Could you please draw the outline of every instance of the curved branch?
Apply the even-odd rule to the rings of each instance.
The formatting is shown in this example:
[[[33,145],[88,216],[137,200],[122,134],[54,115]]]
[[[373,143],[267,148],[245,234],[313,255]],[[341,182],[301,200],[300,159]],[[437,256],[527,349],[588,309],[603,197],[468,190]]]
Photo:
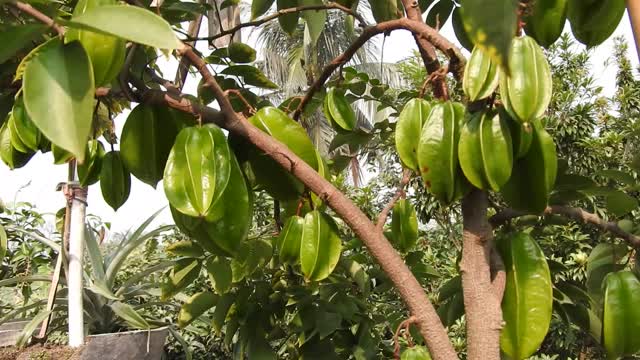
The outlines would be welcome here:
[[[257,20],[239,24],[229,29],[222,31],[215,35],[207,37],[193,37],[186,39],[190,41],[197,40],[205,40],[212,41],[225,36],[232,35],[243,28],[248,27],[256,27],[285,15],[310,10],[326,10],[335,9],[340,10],[352,16],[358,20],[362,26],[366,26],[366,21],[361,15],[349,8],[337,3],[329,2],[329,3],[318,5],[311,5],[301,6],[279,10],[277,12]]]
[[[640,236],[625,231],[619,227],[617,223],[604,220],[597,215],[589,212],[584,209],[558,205],[553,205],[546,208],[543,215],[555,214],[560,215],[581,223],[590,224],[600,229],[626,241],[631,247],[640,248]],[[504,224],[512,219],[531,214],[508,208],[503,210],[490,218],[489,221],[494,228]]]
[[[19,1],[15,1],[17,2],[10,3],[21,11],[39,21],[49,26],[55,30],[59,35],[64,35],[65,31],[64,27],[61,26],[55,23],[53,19],[44,14],[30,5]]]
[[[410,310],[435,359],[457,359],[457,355],[435,310],[420,284],[397,252],[383,235],[360,209],[342,193],[284,145],[260,130],[234,111],[224,92],[207,68],[205,62],[189,47],[185,46],[178,52],[188,58],[199,71],[209,86],[218,102],[225,118],[217,124],[235,134],[243,137],[269,156],[313,191],[336,212],[363,242],[391,280]]]
[[[326,66],[321,74],[315,82],[310,87],[294,113],[293,118],[298,120],[305,107],[310,101],[315,93],[320,90],[335,70],[349,61],[360,48],[370,39],[376,35],[400,29],[408,30],[420,38],[425,39],[448,56],[452,58],[456,58],[458,62],[464,64],[465,58],[457,47],[443,36],[436,30],[421,22],[405,18],[393,20],[376,24],[365,28],[361,34],[344,53],[335,58]]]
[[[389,213],[398,200],[405,194],[404,188],[409,182],[411,178],[412,170],[404,168],[403,172],[403,176],[398,186],[396,193],[381,212],[378,217],[376,224],[378,231],[382,232]]]

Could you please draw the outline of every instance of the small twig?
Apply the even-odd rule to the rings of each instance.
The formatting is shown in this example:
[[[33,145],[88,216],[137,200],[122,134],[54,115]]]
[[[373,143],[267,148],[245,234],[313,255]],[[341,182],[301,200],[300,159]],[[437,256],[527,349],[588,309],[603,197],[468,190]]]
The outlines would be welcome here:
[[[30,5],[19,1],[17,1],[11,4],[21,11],[27,14],[37,20],[49,26],[55,30],[60,36],[64,35],[65,31],[64,27],[61,26],[55,23],[55,21]]]
[[[406,332],[409,332],[409,329],[410,325],[416,321],[416,317],[412,316],[407,319],[401,322],[397,328],[394,334],[393,341],[394,339],[394,358],[397,360],[401,359],[400,358],[400,345],[399,340],[400,332],[404,329],[406,328]]]
[[[301,6],[279,10],[277,12],[260,19],[239,24],[227,30],[222,30],[216,35],[205,37],[192,37],[187,40],[207,40],[210,42],[219,38],[230,35],[232,36],[241,29],[248,27],[256,27],[285,15],[310,10],[326,10],[335,9],[340,10],[354,17],[364,26],[366,26],[366,21],[361,15],[351,9],[337,3],[331,2],[321,5],[313,5]]]
[[[418,95],[418,98],[423,98],[426,92],[428,85],[436,79],[440,79],[441,80],[446,78],[446,74],[448,73],[448,66],[444,67],[442,67],[438,70],[428,75],[424,82]],[[445,99],[448,98],[448,94],[445,89],[445,93],[443,96]]]
[[[411,179],[412,171],[405,168],[403,172],[403,176],[398,186],[396,193],[381,212],[378,217],[376,227],[378,231],[382,232],[387,218],[389,213],[397,201],[401,198],[405,196],[405,187]]]
[[[640,248],[640,236],[627,232],[620,228],[616,222],[606,221],[601,218],[597,215],[589,212],[583,209],[557,205],[553,205],[546,208],[543,215],[554,214],[565,216],[575,221],[593,225],[598,228],[626,241],[631,247]],[[528,213],[508,208],[503,210],[490,218],[489,221],[494,228],[504,224],[512,219],[527,215]]]
[[[231,94],[234,95],[240,99],[243,103],[247,109],[247,114],[252,115],[256,113],[256,109],[251,105],[241,93],[239,90],[235,89],[229,89],[224,92],[225,96],[230,97]]]

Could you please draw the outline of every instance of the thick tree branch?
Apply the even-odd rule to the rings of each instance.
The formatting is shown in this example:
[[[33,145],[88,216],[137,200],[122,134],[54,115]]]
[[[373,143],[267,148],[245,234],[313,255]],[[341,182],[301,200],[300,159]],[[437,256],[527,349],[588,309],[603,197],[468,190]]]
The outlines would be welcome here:
[[[178,51],[188,58],[200,72],[212,91],[224,115],[224,119],[219,119],[216,123],[233,133],[243,137],[259,149],[267,154],[314,192],[344,220],[367,247],[372,256],[376,259],[393,283],[408,307],[412,315],[416,317],[416,323],[435,359],[457,359],[456,353],[436,312],[421,286],[397,252],[383,235],[359,208],[342,193],[284,145],[261,131],[235,112],[220,86],[207,68],[205,62],[189,47],[185,46]]]
[[[408,30],[419,37],[425,39],[450,57],[455,57],[457,62],[464,64],[465,60],[459,49],[436,30],[421,22],[404,18],[380,23],[365,28],[362,33],[345,52],[332,60],[323,70],[321,74],[315,82],[310,87],[294,113],[293,118],[298,120],[305,107],[311,100],[316,92],[321,89],[334,71],[349,61],[360,48],[371,38],[376,35],[400,29]]]
[[[64,35],[65,31],[64,27],[61,26],[55,23],[53,19],[44,14],[30,5],[19,1],[17,1],[11,4],[21,11],[39,21],[51,27],[60,35]]]
[[[197,40],[205,40],[212,41],[225,36],[232,35],[244,28],[249,27],[256,27],[285,15],[310,10],[326,10],[335,9],[340,10],[352,16],[358,20],[361,25],[366,26],[366,21],[361,15],[347,7],[333,2],[319,5],[311,5],[301,6],[279,10],[275,13],[259,19],[239,24],[229,29],[221,31],[221,32],[213,36],[205,37],[191,37],[186,40],[190,41]]]
[[[429,74],[437,74],[441,67],[440,63],[437,57],[434,46],[429,41],[414,34],[414,38],[419,50],[422,59]],[[421,10],[418,2],[414,0],[402,0],[403,5],[406,13],[406,17],[415,21],[424,23]],[[448,92],[444,76],[434,78],[431,82],[435,98],[448,99]]]
[[[499,338],[502,325],[501,299],[503,294],[496,295],[495,291],[499,290],[500,283],[493,284],[491,277],[491,264],[492,240],[493,236],[491,227],[487,220],[487,210],[488,202],[486,193],[474,188],[462,201],[463,221],[463,247],[460,268],[462,280],[465,310],[467,322],[468,358],[473,359],[500,360]]]
[[[564,216],[578,222],[594,225],[598,228],[626,241],[631,247],[640,248],[640,236],[627,232],[620,228],[617,223],[604,220],[597,215],[580,208],[576,208],[558,205],[547,206],[543,215],[555,214]],[[523,212],[508,208],[501,211],[489,219],[490,223],[494,228],[504,224],[512,219],[527,215],[528,213]]]
[[[377,220],[376,227],[378,231],[382,232],[387,219],[389,213],[398,200],[406,194],[404,189],[409,182],[411,178],[412,170],[404,168],[403,172],[403,176],[398,186],[396,193],[383,209],[379,215]]]

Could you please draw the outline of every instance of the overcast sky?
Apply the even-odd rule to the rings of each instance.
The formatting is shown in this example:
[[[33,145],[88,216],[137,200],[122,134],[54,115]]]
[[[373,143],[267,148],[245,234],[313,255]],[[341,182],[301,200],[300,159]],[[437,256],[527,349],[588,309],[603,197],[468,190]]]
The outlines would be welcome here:
[[[65,204],[63,196],[55,190],[57,184],[66,180],[67,172],[67,165],[54,165],[51,153],[45,154],[37,153],[25,167],[11,171],[0,161],[0,199],[9,204],[15,200],[33,203],[41,212],[54,213]],[[122,231],[139,224],[154,212],[167,204],[161,181],[156,189],[132,177],[131,195],[126,203],[115,213],[102,199],[99,183],[89,187],[88,212],[99,216],[104,220],[112,222],[112,230]],[[592,64],[598,83],[605,88],[605,95],[611,95],[615,85],[615,68],[606,63],[614,45],[611,39],[595,49]],[[396,31],[385,41],[384,56],[385,62],[397,62],[409,56],[415,47],[413,39],[408,32]],[[620,35],[624,36],[629,44],[629,54],[635,69],[639,65],[628,17],[625,15],[619,27],[612,37]],[[162,61],[161,66],[166,78],[172,79],[176,66],[175,61]],[[116,130],[119,135],[128,112],[116,117]],[[195,93],[196,80],[189,78],[184,92]],[[455,39],[449,22],[441,31],[448,39]],[[158,221],[166,223],[172,222],[169,212],[165,211]],[[243,33],[245,39],[249,33]],[[202,30],[204,36],[206,26]],[[569,31],[568,24],[565,31]]]

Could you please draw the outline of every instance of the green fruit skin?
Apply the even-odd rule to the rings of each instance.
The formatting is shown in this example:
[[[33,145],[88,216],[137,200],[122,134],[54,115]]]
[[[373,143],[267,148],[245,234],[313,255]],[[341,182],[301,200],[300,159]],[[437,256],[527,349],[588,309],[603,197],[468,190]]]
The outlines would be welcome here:
[[[402,360],[432,360],[429,352],[425,347],[421,346],[415,346],[405,350],[402,354],[400,358]]]
[[[491,57],[485,54],[479,47],[475,47],[472,52],[470,57],[465,67],[465,71],[462,84],[463,91],[468,98],[472,102],[487,98],[496,90],[499,82],[499,67],[492,61]]]
[[[396,0],[369,0],[369,5],[370,3],[372,13],[374,18],[378,23],[391,20],[396,19],[400,17],[399,13],[398,4]]]
[[[534,214],[540,214],[545,210],[548,203],[549,195],[554,186],[557,173],[557,158],[556,147],[552,137],[546,131],[540,121],[533,122],[533,139],[529,150],[524,157],[515,162],[511,177],[507,183],[502,187],[501,192],[505,200],[512,208]]]
[[[215,239],[211,238],[207,232],[204,218],[188,216],[177,210],[172,206],[170,206],[172,217],[177,227],[185,234],[194,240],[196,243],[209,252],[216,255],[225,256],[233,256],[217,245]]]
[[[559,38],[563,31],[567,16],[568,0],[536,0],[530,8],[528,16],[524,18],[525,24],[525,30],[528,35],[532,37],[542,46],[546,48],[553,44]]]
[[[102,164],[102,160],[105,154],[105,149],[101,142],[97,140],[90,140],[87,145],[87,148],[85,154],[85,159],[84,163],[77,166],[78,177],[82,186],[86,186],[94,184],[99,180]]]
[[[280,261],[287,263],[294,264],[298,262],[300,254],[300,247],[302,239],[304,226],[304,218],[300,216],[292,216],[287,221],[278,238],[278,242]]]
[[[637,335],[640,328],[640,310],[637,305],[640,300],[640,282],[634,273],[630,271],[622,271],[609,274],[605,279],[606,288],[604,300],[603,323],[603,343],[608,355],[608,359],[617,359],[623,356],[636,354],[640,349],[640,339]]]
[[[501,239],[497,244],[506,269],[506,284],[502,307],[505,324],[502,330],[500,342],[501,350],[512,359],[525,359],[532,355],[539,347],[548,331],[552,315],[553,301],[553,286],[550,270],[544,254],[535,240],[528,233],[520,232]]]
[[[470,120],[464,126],[461,133],[458,150],[460,165],[467,179],[474,186],[481,189],[497,191],[507,182],[511,175],[513,164],[513,157],[511,137],[506,120],[496,112],[480,112],[472,115]]]
[[[396,149],[401,160],[404,165],[414,171],[418,171],[417,149],[419,142],[419,138],[416,134],[420,134],[421,130],[429,115],[431,108],[430,103],[423,99],[416,98],[409,101],[405,106],[399,116],[396,124],[395,139]]]
[[[28,163],[28,162],[34,154],[34,152],[24,153],[19,151],[14,148],[11,142],[11,136],[9,127],[7,126],[7,122],[4,122],[0,128],[0,158],[11,170],[22,167]]]
[[[100,34],[86,30],[70,29],[65,36],[65,42],[77,40],[82,44],[90,58],[93,67],[94,75],[94,79],[96,87],[109,84],[116,76],[124,63],[126,48],[125,49],[126,41],[113,36]],[[80,0],[74,10],[73,15],[77,16],[82,14],[86,11],[99,6],[110,5],[116,5],[116,0]]]
[[[355,113],[342,93],[337,92],[335,88],[332,88],[328,90],[324,100],[324,106],[325,114],[331,125],[335,128],[337,127],[343,130],[352,131],[356,125],[356,117]]]
[[[102,161],[102,166],[100,176],[100,183],[102,195],[106,203],[116,210],[122,206],[129,197],[131,184],[131,179],[129,171],[127,170],[122,161],[119,151],[111,151],[105,155]]]
[[[392,236],[400,251],[405,252],[409,251],[416,245],[418,238],[418,226],[417,215],[414,207],[407,199],[401,199],[393,207],[391,227],[392,229]]]
[[[501,109],[500,114],[501,117],[505,118],[506,121],[510,129],[513,146],[513,153],[515,158],[519,159],[525,156],[529,150],[533,137],[533,127],[529,124],[524,125],[514,120],[505,111]]]
[[[437,104],[433,107],[421,132],[418,150],[418,157],[419,171],[428,190],[441,202],[449,204],[461,197],[466,190],[466,181],[459,166],[458,157],[458,144],[462,122],[465,116],[465,108],[461,103],[443,102]]]
[[[542,117],[550,102],[552,93],[552,79],[549,65],[542,50],[532,37],[526,36],[513,39],[509,57],[510,76],[503,70],[500,75],[500,92],[502,101],[507,112],[516,120],[522,123],[529,123]]]
[[[609,38],[618,26],[625,11],[625,0],[569,0],[567,13],[573,34],[577,40],[589,47],[593,47],[599,45]]]

